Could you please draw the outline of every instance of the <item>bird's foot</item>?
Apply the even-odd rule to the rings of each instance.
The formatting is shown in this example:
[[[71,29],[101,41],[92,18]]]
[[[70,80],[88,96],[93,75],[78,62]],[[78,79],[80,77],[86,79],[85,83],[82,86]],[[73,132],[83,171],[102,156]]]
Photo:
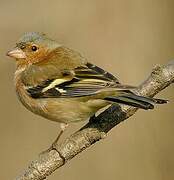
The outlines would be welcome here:
[[[59,134],[55,140],[49,148],[41,153],[42,154],[50,152],[52,150],[57,150],[57,146],[58,142],[60,139],[60,138],[65,130],[68,126],[68,124],[62,123],[60,124],[61,130]]]
[[[43,154],[47,153],[53,150],[57,150],[57,141],[58,143],[57,139],[56,139],[49,148],[45,150],[42,152],[40,153]]]

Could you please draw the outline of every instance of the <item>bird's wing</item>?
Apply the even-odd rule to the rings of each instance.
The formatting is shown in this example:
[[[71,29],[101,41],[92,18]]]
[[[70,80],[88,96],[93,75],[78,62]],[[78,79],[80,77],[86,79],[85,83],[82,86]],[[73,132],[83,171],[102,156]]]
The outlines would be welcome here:
[[[78,67],[72,71],[66,72],[62,78],[58,78],[50,79],[46,81],[41,83],[40,85],[33,87],[28,87],[27,90],[30,96],[34,98],[57,98],[62,97],[60,98],[69,97],[80,97],[92,95],[97,94],[101,90],[107,88],[111,88],[117,85],[118,89],[124,89],[124,87],[120,85],[117,78],[116,78],[111,74],[98,67],[93,65],[89,63],[86,64],[86,65]]]

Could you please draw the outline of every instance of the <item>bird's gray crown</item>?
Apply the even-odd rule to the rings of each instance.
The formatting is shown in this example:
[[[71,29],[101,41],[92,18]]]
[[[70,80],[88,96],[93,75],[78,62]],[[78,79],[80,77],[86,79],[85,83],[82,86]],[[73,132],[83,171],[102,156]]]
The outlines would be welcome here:
[[[27,32],[29,33],[25,33],[19,40],[18,43],[23,43],[25,44],[30,43],[34,43],[44,45],[51,49],[53,49],[61,46],[60,44],[50,38],[45,35],[47,34],[36,32]]]

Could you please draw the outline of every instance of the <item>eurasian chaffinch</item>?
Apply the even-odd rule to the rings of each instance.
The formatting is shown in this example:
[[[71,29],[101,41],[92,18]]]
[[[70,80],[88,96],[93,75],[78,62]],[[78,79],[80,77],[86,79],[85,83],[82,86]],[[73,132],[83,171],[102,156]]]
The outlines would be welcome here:
[[[67,124],[74,122],[83,121],[88,119],[94,115],[97,111],[106,106],[113,103],[120,103],[144,109],[154,109],[154,103],[162,104],[168,102],[165,100],[139,96],[132,91],[135,87],[120,84],[117,78],[99,67],[88,62],[87,59],[77,52],[60,44],[41,33],[31,32],[23,35],[19,40],[15,48],[9,51],[7,55],[16,59],[17,68],[15,74],[15,84],[17,95],[24,106],[32,112],[53,121],[61,122],[61,131],[60,135],[62,134]]]

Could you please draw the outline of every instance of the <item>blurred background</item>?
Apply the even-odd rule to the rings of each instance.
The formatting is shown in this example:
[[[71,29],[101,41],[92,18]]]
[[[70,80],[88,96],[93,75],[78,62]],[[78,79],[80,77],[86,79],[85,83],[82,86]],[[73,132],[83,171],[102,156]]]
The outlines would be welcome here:
[[[166,64],[169,60],[174,59],[174,0],[90,0],[86,1],[82,0],[50,0],[52,1],[34,0],[27,1],[19,0],[0,0],[0,73],[1,83],[0,94],[1,98],[0,105],[1,121],[0,130],[0,142],[1,146],[0,151],[0,167],[1,171],[0,175],[0,179],[6,180],[13,179],[20,173],[22,169],[42,151],[49,147],[59,132],[59,125],[53,122],[45,120],[31,113],[23,107],[17,99],[14,88],[13,80],[13,76],[15,69],[15,62],[4,54],[15,45],[16,41],[24,32],[33,31],[44,32],[61,43],[79,51],[91,61],[119,77],[120,81],[132,85],[138,85],[148,76],[152,69],[157,64]],[[174,180],[174,123],[173,114],[174,100],[173,85],[159,94],[158,97],[169,99],[170,103],[162,106],[158,106],[152,111],[146,111],[140,110],[132,117],[112,130],[106,138],[78,156],[61,168],[48,178],[50,180],[58,179],[69,180],[87,180],[91,179],[110,180]],[[84,123],[72,124],[65,134],[64,138],[81,127]]]

